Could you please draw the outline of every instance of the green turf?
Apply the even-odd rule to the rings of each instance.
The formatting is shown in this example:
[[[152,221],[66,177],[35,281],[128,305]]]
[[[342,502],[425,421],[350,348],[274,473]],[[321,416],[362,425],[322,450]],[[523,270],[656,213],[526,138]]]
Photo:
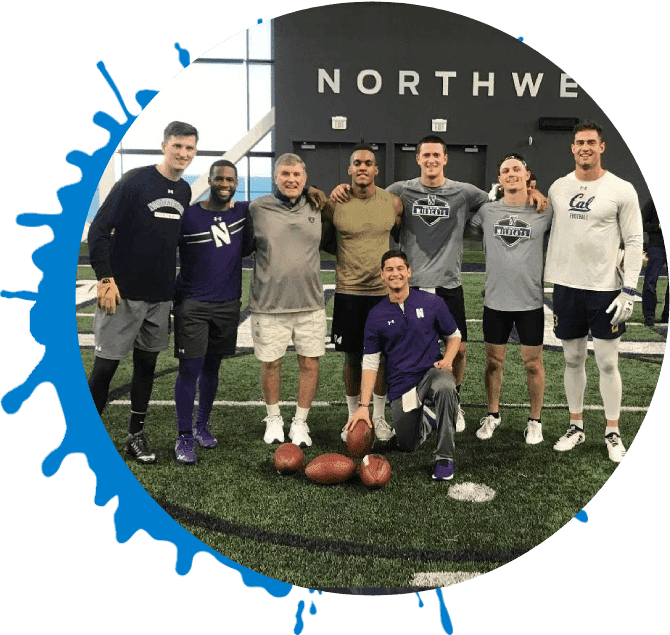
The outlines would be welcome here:
[[[566,431],[568,414],[564,408],[548,407],[543,411],[544,444],[528,447],[522,438],[528,410],[504,405],[529,401],[518,345],[509,344],[502,393],[502,423],[490,441],[480,441],[475,435],[479,419],[486,414],[483,370],[484,348],[480,322],[469,322],[468,368],[461,394],[469,426],[457,438],[455,484],[469,482],[487,485],[497,492],[492,502],[480,503],[457,501],[448,496],[450,484],[431,482],[433,439],[413,454],[388,453],[394,472],[391,482],[380,491],[369,490],[355,477],[340,486],[319,486],[300,475],[279,477],[271,463],[274,448],[262,442],[264,407],[245,405],[216,406],[211,425],[221,445],[212,451],[198,449],[198,466],[179,466],[174,462],[175,407],[151,405],[147,425],[150,442],[160,458],[156,466],[141,466],[129,461],[128,467],[154,499],[172,507],[174,517],[196,537],[228,557],[263,574],[305,587],[407,587],[417,572],[462,571],[485,573],[548,538],[573,517],[600,489],[617,466],[609,461],[603,439],[604,421],[603,411],[585,411],[587,441],[565,455],[552,450],[552,443]],[[343,355],[329,351],[321,360],[321,383],[315,399],[332,405],[312,407],[309,418],[314,446],[304,451],[308,460],[321,453],[345,449],[339,435],[346,418],[341,371]],[[239,402],[262,401],[258,361],[248,352],[223,361],[218,399]],[[620,358],[620,369],[624,384],[623,406],[649,406],[663,361],[660,357]],[[173,400],[177,363],[170,350],[159,356],[152,400]],[[564,404],[562,352],[545,351],[544,359],[547,377],[546,404]],[[108,405],[102,420],[115,446],[122,452],[129,409],[127,405]],[[466,312],[471,318],[481,319],[483,274],[463,274]],[[284,359],[282,400],[294,401],[297,387],[297,360],[294,352]],[[111,387],[113,394],[127,400],[133,361],[128,357],[121,361]],[[644,412],[622,412],[621,422],[625,444],[629,447],[644,418]],[[588,359],[585,404],[601,404],[594,357]],[[664,328],[630,327],[625,339],[665,340]],[[425,562],[408,557],[430,548],[441,553]],[[86,374],[92,368],[93,350],[81,349]],[[92,318],[78,317],[79,330],[92,330]],[[243,274],[244,307],[248,301],[249,271]],[[324,284],[334,284],[333,272],[322,273]],[[282,408],[285,420],[290,420],[294,407]],[[659,281],[659,295],[665,291],[666,280]],[[375,450],[385,452],[383,443]]]

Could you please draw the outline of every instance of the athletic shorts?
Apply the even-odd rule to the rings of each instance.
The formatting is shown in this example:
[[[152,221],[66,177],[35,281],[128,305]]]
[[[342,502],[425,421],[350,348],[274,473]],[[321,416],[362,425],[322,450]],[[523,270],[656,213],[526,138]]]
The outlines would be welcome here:
[[[614,325],[610,323],[613,313],[605,313],[607,309],[615,298],[619,296],[620,291],[594,291],[562,286],[555,283],[553,294],[554,332],[557,338],[564,340],[576,339],[586,337],[590,331],[594,338],[607,340],[618,338],[626,331],[625,323]]]
[[[334,300],[334,308],[331,337],[331,341],[335,346],[335,350],[350,353],[362,353],[363,349],[365,324],[369,313],[372,308],[387,296],[369,296],[335,293]]]
[[[110,315],[98,308],[94,316],[94,329],[95,355],[103,359],[120,360],[134,348],[150,352],[157,352],[168,348],[168,332],[171,301],[153,302],[123,299],[118,305],[114,314]]]
[[[186,299],[174,306],[175,339],[175,357],[182,359],[191,359],[204,357],[207,353],[224,356],[231,356],[235,354],[241,304],[240,300],[234,300],[227,302],[206,302],[193,299]]]
[[[515,326],[521,344],[525,346],[539,346],[543,344],[544,326],[544,308],[525,311],[500,311],[484,306],[483,317],[483,326],[484,342],[491,344],[502,345],[507,344],[513,327]]]
[[[443,287],[429,288],[420,287],[420,289],[429,292],[434,293],[443,299],[447,305],[449,311],[453,317],[461,334],[461,342],[466,343],[468,338],[467,329],[467,325],[465,313],[464,298],[462,286],[451,289]]]
[[[261,362],[270,362],[278,360],[284,356],[289,345],[293,342],[296,352],[300,355],[306,357],[321,357],[325,352],[325,342],[327,333],[325,308],[320,310],[289,313],[252,313],[251,318],[251,329],[255,355]]]

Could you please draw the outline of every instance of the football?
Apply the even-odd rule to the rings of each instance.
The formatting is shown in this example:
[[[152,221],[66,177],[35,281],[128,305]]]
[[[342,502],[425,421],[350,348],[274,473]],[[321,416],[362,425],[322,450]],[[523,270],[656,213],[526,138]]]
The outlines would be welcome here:
[[[309,463],[305,469],[305,475],[311,480],[323,484],[332,484],[341,483],[349,479],[354,473],[356,469],[356,464],[352,459],[342,454],[336,453],[326,453],[318,456],[311,461]]]
[[[390,464],[384,456],[377,454],[365,455],[361,463],[360,470],[360,477],[363,483],[370,487],[382,487],[390,481],[392,471]]]
[[[373,428],[370,428],[363,419],[359,419],[347,433],[346,442],[347,449],[349,456],[355,459],[362,459],[365,455],[369,454],[372,449],[375,437]]]
[[[273,459],[275,469],[281,474],[291,474],[296,472],[303,468],[305,461],[303,451],[299,446],[292,443],[283,443],[275,450]]]

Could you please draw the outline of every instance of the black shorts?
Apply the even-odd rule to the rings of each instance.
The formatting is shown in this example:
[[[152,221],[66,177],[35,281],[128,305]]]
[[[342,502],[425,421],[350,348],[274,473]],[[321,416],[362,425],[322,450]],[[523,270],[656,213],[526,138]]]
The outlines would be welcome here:
[[[226,302],[205,302],[191,299],[187,299],[174,305],[175,343],[175,349],[174,356],[181,359],[191,359],[203,357],[208,353],[217,355],[230,356],[235,354],[241,303],[239,299]]]
[[[590,331],[594,338],[608,340],[618,338],[626,331],[625,323],[614,325],[610,323],[613,313],[606,313],[606,310],[621,291],[596,291],[574,288],[555,284],[553,294],[554,332],[557,338],[564,340],[576,339],[586,337]]]
[[[350,294],[334,293],[334,308],[331,335],[331,341],[335,346],[336,351],[362,354],[364,341],[364,331],[366,320],[371,309],[387,296],[367,296]]]
[[[465,312],[463,288],[460,286],[452,289],[441,287],[435,288],[435,293],[445,301],[450,312],[454,319],[461,334],[461,343],[467,342],[468,336]]]
[[[503,345],[507,343],[513,327],[515,326],[521,344],[525,346],[539,346],[543,344],[544,324],[544,308],[525,311],[500,311],[484,306],[483,317],[483,324],[484,342],[491,344]]]

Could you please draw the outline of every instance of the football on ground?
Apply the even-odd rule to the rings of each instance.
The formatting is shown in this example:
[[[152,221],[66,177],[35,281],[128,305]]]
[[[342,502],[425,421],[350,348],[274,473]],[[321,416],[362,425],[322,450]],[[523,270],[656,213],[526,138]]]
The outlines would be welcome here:
[[[369,427],[365,420],[359,418],[347,433],[346,442],[347,449],[349,456],[355,459],[362,459],[365,455],[369,454],[372,449],[375,437],[373,428]]]
[[[280,474],[291,474],[296,472],[303,468],[305,459],[303,451],[298,445],[291,443],[283,443],[275,450],[273,459],[275,468]]]
[[[389,462],[384,456],[377,454],[371,454],[364,457],[361,463],[360,470],[360,477],[362,482],[369,487],[382,487],[390,481],[392,470]]]
[[[311,480],[323,484],[334,484],[341,483],[349,479],[354,473],[356,469],[356,464],[352,459],[342,454],[336,453],[327,453],[318,456],[311,461],[305,469],[305,474]]]

